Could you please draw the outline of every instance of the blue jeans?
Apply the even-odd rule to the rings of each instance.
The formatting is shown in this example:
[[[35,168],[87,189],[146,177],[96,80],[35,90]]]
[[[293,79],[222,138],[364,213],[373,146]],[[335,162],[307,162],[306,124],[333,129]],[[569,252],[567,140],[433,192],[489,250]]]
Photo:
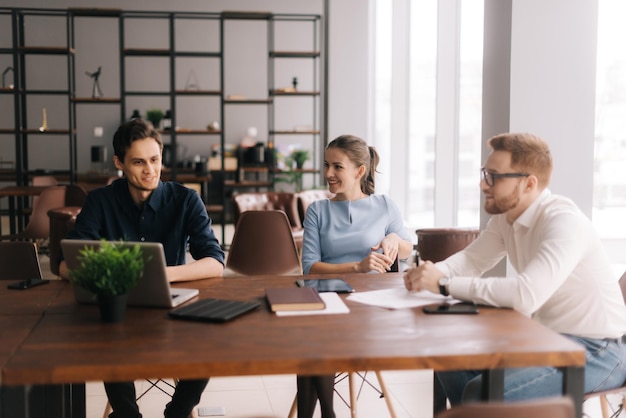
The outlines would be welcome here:
[[[585,393],[595,392],[620,387],[626,380],[626,343],[621,341],[585,338],[566,335],[564,336],[584,346],[586,353],[586,363],[584,373],[584,387]],[[510,401],[555,396],[560,396],[562,392],[562,373],[555,368],[547,367],[536,367],[534,368],[506,369],[504,373],[504,401]],[[452,406],[464,402],[480,400],[481,386],[481,371],[455,371],[453,372],[439,372],[435,375]]]

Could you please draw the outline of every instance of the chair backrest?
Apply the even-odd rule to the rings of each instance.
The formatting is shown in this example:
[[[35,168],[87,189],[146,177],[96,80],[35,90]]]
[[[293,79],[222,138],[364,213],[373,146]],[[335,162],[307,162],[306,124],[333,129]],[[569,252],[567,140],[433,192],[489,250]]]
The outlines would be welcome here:
[[[65,206],[70,207],[82,207],[86,199],[87,193],[84,188],[79,185],[75,184],[68,184],[66,187]]]
[[[240,193],[233,196],[233,200],[235,205],[235,222],[236,224],[242,212],[253,210],[280,210],[286,213],[291,229],[301,229],[302,227],[298,213],[297,206],[297,198],[296,194],[288,192],[250,192],[248,193]]]
[[[0,280],[24,280],[42,277],[38,256],[37,248],[36,244],[30,241],[4,241],[0,243]]]
[[[57,180],[54,176],[44,175],[40,175],[36,176],[33,176],[32,181],[32,185],[35,186],[55,186],[58,184]]]
[[[426,261],[437,262],[445,259],[451,255],[467,247],[473,240],[477,238],[480,232],[478,229],[452,228],[427,228],[416,230],[417,238],[417,252],[419,259]]]
[[[298,214],[301,222],[303,225],[306,211],[311,203],[315,201],[334,197],[334,194],[326,189],[312,189],[310,190],[306,190],[298,193],[297,198]]]
[[[575,414],[573,401],[567,397],[551,397],[527,401],[511,402],[507,403],[497,402],[473,403],[454,407],[436,415],[436,418],[527,418],[574,418]]]
[[[37,175],[32,178],[31,182],[33,186],[54,186],[58,185],[57,179],[53,176],[45,175]],[[32,199],[32,210],[33,212],[38,202],[39,196],[34,196]]]
[[[301,275],[301,267],[297,249],[292,234],[289,222],[285,213],[279,210],[251,210],[242,212],[236,225],[228,256],[226,267],[236,273],[246,275],[256,275],[271,274],[276,275],[293,273]]]
[[[52,186],[47,188],[40,194],[38,203],[34,208],[28,223],[24,230],[18,236],[23,239],[46,239],[49,237],[50,223],[48,215],[48,210],[65,206],[65,198],[66,186]]]

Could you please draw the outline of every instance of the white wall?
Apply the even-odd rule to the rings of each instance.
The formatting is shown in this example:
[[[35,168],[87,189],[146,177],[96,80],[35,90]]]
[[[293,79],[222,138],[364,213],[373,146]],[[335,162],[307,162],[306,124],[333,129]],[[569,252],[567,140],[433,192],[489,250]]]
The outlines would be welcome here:
[[[571,197],[587,215],[591,217],[593,180],[595,104],[595,76],[597,25],[597,0],[580,1],[562,0],[514,0],[512,11],[511,54],[510,130],[518,132],[525,131],[537,134],[549,142],[556,163],[551,186],[552,192]]]

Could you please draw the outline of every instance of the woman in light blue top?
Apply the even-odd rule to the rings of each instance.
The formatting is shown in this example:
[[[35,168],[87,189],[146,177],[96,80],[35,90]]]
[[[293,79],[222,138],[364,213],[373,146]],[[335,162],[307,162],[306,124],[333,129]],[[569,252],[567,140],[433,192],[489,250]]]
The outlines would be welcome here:
[[[408,258],[413,248],[409,233],[404,227],[400,211],[391,199],[384,195],[375,195],[375,175],[379,157],[375,149],[359,138],[351,135],[343,135],[330,142],[325,150],[324,173],[330,192],[335,194],[334,198],[317,201],[310,205],[305,216],[302,261],[304,273],[383,273],[389,271],[395,260]],[[311,418],[319,397],[322,418],[334,418],[333,402],[334,375],[324,376],[298,376],[298,418]]]

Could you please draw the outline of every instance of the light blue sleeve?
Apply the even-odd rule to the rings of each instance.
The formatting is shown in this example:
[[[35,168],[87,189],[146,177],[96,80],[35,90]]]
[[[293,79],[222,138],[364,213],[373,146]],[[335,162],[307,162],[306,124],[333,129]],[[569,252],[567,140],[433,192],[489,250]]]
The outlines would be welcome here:
[[[304,229],[303,245],[302,250],[302,262],[303,274],[308,274],[313,264],[317,262],[321,261],[320,225],[319,212],[320,214],[320,205],[318,202],[314,202],[308,207],[303,225]]]
[[[385,201],[388,207],[389,219],[389,226],[386,235],[393,232],[403,239],[412,242],[411,234],[409,232],[404,226],[404,223],[402,215],[398,207],[392,199],[386,195],[383,195]]]

